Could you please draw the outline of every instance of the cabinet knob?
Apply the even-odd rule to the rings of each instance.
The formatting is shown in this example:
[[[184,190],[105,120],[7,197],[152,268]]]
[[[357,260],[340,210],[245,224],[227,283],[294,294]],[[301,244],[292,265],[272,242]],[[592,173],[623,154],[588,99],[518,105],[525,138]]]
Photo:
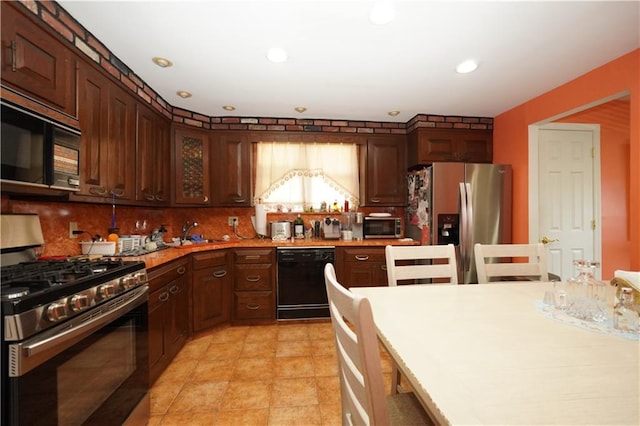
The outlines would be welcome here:
[[[203,198],[203,200],[205,203],[209,201],[209,197],[205,195]]]
[[[169,292],[172,294],[177,294],[179,291],[179,287],[176,285],[174,285],[170,287]]]
[[[164,302],[168,300],[170,296],[169,293],[165,292],[163,292],[159,295],[158,299],[162,302]]]
[[[123,197],[124,195],[124,190],[120,188],[115,188],[110,191],[112,196],[119,197]]]
[[[177,268],[176,271],[178,274],[182,275],[186,272],[186,268],[183,266],[181,266]]]

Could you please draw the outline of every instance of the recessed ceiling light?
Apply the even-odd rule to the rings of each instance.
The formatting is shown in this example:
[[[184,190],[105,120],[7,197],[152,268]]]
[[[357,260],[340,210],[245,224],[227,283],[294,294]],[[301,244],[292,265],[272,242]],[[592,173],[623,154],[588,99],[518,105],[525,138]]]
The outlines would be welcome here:
[[[300,106],[298,107],[296,107],[293,109],[299,113],[302,113],[306,111],[307,109],[306,107]]]
[[[281,48],[271,48],[267,53],[267,57],[271,62],[278,63],[283,62],[287,60],[287,54],[285,50]]]
[[[384,25],[389,23],[395,19],[396,15],[396,8],[394,2],[389,0],[384,0],[376,3],[373,7],[370,13],[369,18],[372,23],[379,25]]]
[[[171,67],[172,66],[172,62],[169,60],[165,58],[161,57],[153,57],[152,60],[155,64],[163,68]]]
[[[396,110],[394,110],[387,113],[389,114],[387,115],[395,117],[396,116],[400,114],[400,111]]]
[[[234,106],[228,105],[226,105],[222,107],[224,110],[229,111],[234,111],[236,108]]]
[[[190,92],[186,91],[177,91],[176,94],[182,98],[187,99],[185,98],[189,98],[193,95]]]
[[[476,61],[472,60],[467,60],[457,65],[456,70],[457,72],[462,74],[467,73],[474,71],[478,68],[478,64]]]

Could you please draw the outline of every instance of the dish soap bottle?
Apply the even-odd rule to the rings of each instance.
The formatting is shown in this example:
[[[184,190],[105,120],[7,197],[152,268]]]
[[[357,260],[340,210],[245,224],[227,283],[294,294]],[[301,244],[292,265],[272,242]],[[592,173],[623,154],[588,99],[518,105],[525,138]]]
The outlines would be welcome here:
[[[298,214],[294,222],[294,232],[295,238],[304,238],[304,223],[302,219],[300,214]]]

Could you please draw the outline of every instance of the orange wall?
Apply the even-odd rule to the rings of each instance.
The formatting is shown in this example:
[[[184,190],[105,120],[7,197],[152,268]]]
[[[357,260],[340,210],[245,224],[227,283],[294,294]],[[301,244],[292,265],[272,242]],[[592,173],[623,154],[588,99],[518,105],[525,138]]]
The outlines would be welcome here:
[[[603,250],[602,269],[602,278],[611,278],[615,269],[627,269],[640,270],[640,166],[640,91],[640,48],[625,55],[571,81],[497,116],[494,121],[494,162],[513,164],[513,195],[514,205],[513,238],[516,243],[528,242],[528,126],[548,119],[566,112],[625,91],[630,93],[629,112],[629,145],[628,154],[622,156],[603,152],[602,171],[603,212],[602,245]],[[616,167],[629,170],[629,180],[628,211],[626,219],[628,226],[628,232],[611,232],[603,227],[612,223],[606,220],[605,215],[617,214],[603,204],[609,200],[605,192],[607,187],[611,187],[612,179],[616,179]],[[615,256],[617,250],[627,250],[627,255],[623,257]],[[614,161],[608,160],[612,155],[625,162],[617,165]],[[604,151],[606,146],[603,142],[600,149]]]

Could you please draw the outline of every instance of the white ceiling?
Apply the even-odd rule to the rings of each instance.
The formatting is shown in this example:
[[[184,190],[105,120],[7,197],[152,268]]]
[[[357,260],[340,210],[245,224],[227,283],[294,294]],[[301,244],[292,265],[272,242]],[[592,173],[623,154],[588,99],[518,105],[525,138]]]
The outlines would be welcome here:
[[[418,113],[492,117],[633,50],[640,47],[640,1],[500,2],[474,1],[396,1],[397,18],[386,26],[374,25],[367,20],[374,1],[139,1],[59,0],[62,6],[171,105],[213,116],[317,118],[406,122]],[[288,62],[271,63],[264,58],[269,47],[283,47],[289,54]],[[471,57],[481,63],[477,71],[464,75],[455,73],[456,64]],[[150,61],[155,55],[170,59],[175,66],[163,70]],[[194,96],[185,100],[176,95],[177,89],[192,92]],[[238,108],[230,114],[222,109],[223,104]],[[293,111],[296,105],[308,108],[303,114]],[[390,110],[402,111],[396,118],[386,114]]]

